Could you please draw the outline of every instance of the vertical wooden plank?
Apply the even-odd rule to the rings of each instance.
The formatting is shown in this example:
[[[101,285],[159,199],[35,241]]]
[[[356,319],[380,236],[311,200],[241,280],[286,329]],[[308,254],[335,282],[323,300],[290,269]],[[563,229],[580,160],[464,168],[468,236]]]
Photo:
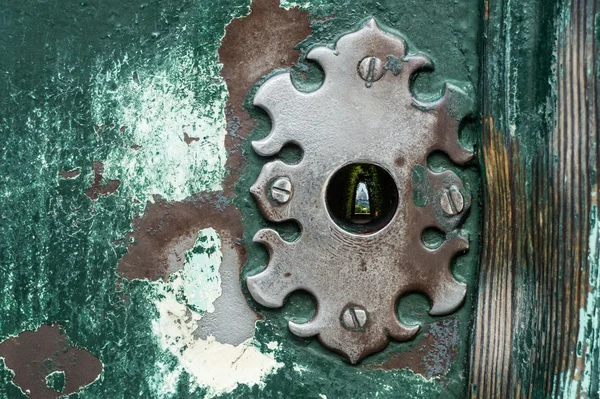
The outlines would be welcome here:
[[[553,4],[540,0],[523,4],[508,0],[490,0],[485,2],[483,57],[483,128],[480,157],[484,170],[484,217],[483,246],[470,367],[470,393],[472,398],[598,398],[600,328],[598,314],[600,291],[598,284],[598,123],[599,109],[598,58],[599,50],[598,39],[599,21],[597,0],[575,0]]]

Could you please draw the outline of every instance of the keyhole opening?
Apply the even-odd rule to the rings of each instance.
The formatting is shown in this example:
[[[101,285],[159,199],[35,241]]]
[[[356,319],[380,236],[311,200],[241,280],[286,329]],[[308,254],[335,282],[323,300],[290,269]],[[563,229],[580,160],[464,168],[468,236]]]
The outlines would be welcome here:
[[[354,163],[340,168],[331,178],[326,191],[327,208],[333,221],[344,230],[356,234],[370,234],[383,228],[391,221],[398,207],[398,189],[393,179],[389,173],[377,165],[365,163]]]

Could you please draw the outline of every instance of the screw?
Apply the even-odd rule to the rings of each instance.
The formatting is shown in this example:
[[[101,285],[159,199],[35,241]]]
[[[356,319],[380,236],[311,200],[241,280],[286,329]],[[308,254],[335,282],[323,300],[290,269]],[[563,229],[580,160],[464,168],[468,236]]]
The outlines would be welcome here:
[[[291,182],[289,178],[285,177],[281,177],[276,179],[273,183],[271,187],[271,196],[276,202],[280,204],[284,204],[288,202],[293,192]]]
[[[341,321],[342,325],[346,328],[350,330],[360,330],[366,324],[367,318],[367,314],[365,309],[359,306],[353,305],[348,307],[342,312]]]
[[[444,190],[440,198],[440,204],[442,209],[446,214],[451,216],[459,213],[463,210],[464,206],[464,199],[461,193],[458,188],[454,184],[447,189]]]
[[[366,81],[366,86],[367,88],[371,87],[372,82],[378,81],[382,77],[385,72],[384,65],[383,61],[376,57],[369,56],[361,60],[358,66],[358,72],[362,79]]]

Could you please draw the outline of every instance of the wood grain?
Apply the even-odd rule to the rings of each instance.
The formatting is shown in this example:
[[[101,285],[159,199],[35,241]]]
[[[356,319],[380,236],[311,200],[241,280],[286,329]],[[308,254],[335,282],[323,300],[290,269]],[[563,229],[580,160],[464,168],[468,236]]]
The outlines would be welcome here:
[[[598,93],[598,8],[596,0],[576,0],[556,6],[549,2],[532,1],[527,7],[513,4],[508,0],[499,1],[489,0],[485,5],[483,64],[483,131],[480,149],[480,158],[484,171],[484,220],[478,298],[474,321],[470,359],[470,396],[474,398],[598,398],[599,346],[598,317],[588,317],[589,308],[596,312],[600,294],[596,289],[598,278],[598,259],[590,251],[597,243],[591,242],[598,202]],[[544,57],[554,59],[554,63],[543,63]]]

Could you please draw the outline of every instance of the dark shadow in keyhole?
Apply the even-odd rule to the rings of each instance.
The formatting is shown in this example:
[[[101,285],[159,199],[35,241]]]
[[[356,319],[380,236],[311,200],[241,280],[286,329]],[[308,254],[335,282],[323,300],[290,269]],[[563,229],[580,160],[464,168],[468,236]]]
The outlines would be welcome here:
[[[394,181],[389,173],[377,165],[365,163],[356,163],[345,166],[336,172],[331,178],[327,188],[326,195],[327,208],[333,221],[344,230],[356,234],[367,234],[375,232],[386,226],[392,219],[398,206],[398,190]]]

